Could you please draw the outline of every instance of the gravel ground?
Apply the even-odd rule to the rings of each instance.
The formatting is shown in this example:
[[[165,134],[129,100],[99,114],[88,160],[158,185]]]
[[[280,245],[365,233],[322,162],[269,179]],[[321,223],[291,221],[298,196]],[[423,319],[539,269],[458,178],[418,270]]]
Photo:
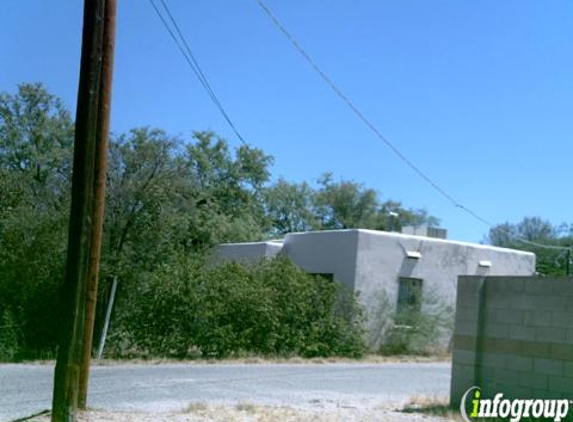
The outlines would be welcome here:
[[[196,403],[184,412],[156,413],[91,411],[81,414],[79,418],[79,422],[236,422],[379,422],[447,422],[456,420],[435,416],[430,416],[419,413],[403,413],[393,406],[355,409],[347,408],[322,408],[318,406],[313,409],[303,408],[262,406],[251,404],[241,404],[234,406],[210,406]],[[35,422],[50,422],[49,415],[29,420]]]
[[[308,422],[360,422],[383,421],[393,422],[420,421],[437,422],[450,420],[420,413],[404,413],[399,410],[407,405],[424,406],[446,402],[449,390],[451,366],[446,362],[387,362],[383,363],[261,364],[202,364],[172,363],[155,365],[127,364],[96,366],[92,368],[90,394],[88,404],[92,410],[79,418],[81,422],[109,421],[114,422],[199,422]],[[0,421],[9,421],[50,407],[52,387],[53,365],[21,365],[0,365]],[[46,422],[50,417],[44,416],[28,420]]]
[[[377,420],[377,414],[399,409],[413,397],[422,396],[446,398],[449,392],[451,366],[448,362],[427,363],[396,362],[392,363],[353,363],[295,364],[201,364],[173,363],[156,365],[126,364],[92,367],[88,404],[90,408],[113,413],[130,412],[154,414],[176,414],[187,408],[201,405],[234,411],[236,407],[246,403],[266,409],[290,409],[298,415],[292,420],[312,420],[318,414],[345,414],[344,420],[354,417],[358,420]],[[50,408],[53,379],[53,365],[19,365],[0,365],[0,421],[8,421]],[[202,415],[203,420],[209,420],[206,415]],[[397,420],[403,415],[392,417]]]

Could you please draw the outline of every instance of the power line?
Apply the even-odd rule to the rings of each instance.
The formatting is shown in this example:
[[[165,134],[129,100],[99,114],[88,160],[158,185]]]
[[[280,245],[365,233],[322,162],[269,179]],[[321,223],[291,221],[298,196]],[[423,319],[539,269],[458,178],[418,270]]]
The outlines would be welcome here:
[[[491,228],[495,225],[458,201],[406,156],[400,149],[384,136],[381,132],[334,82],[317,64],[309,54],[279,20],[276,16],[264,2],[263,0],[254,0],[259,6],[307,62],[311,67],[329,87],[345,104],[388,148],[403,162],[409,167],[428,184],[442,196],[456,207],[461,209],[482,223]],[[515,235],[504,229],[498,228],[523,243],[533,246],[550,249],[561,250],[568,248],[558,246],[546,245],[531,241]]]
[[[160,0],[162,5],[170,20],[175,32],[156,4],[154,0],[149,0],[150,4],[175,43],[191,69],[209,96],[224,118],[240,141],[246,145],[247,143],[241,135],[212,88],[208,80],[191,50],[189,45],[172,13],[164,0]]]

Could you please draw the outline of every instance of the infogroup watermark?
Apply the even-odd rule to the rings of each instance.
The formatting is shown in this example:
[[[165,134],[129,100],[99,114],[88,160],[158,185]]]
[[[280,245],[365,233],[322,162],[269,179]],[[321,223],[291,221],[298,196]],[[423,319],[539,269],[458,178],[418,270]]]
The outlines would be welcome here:
[[[573,401],[566,399],[505,399],[503,393],[496,393],[492,399],[483,398],[481,390],[478,386],[473,386],[466,391],[461,399],[460,410],[463,419],[467,422],[474,422],[478,419],[497,418],[508,418],[512,422],[519,422],[523,418],[531,418],[547,420],[552,420],[555,422],[560,422],[568,415],[570,406]]]

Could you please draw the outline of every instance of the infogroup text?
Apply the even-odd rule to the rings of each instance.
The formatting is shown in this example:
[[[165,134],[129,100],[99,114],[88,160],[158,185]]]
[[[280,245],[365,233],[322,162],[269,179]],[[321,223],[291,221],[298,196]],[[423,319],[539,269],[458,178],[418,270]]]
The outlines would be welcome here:
[[[467,422],[474,422],[478,418],[510,418],[510,422],[518,422],[523,418],[542,418],[545,420],[552,420],[556,422],[560,422],[568,414],[571,402],[569,399],[504,399],[503,393],[498,393],[494,395],[493,399],[487,399],[482,397],[481,388],[474,386],[467,390],[463,395],[460,406],[460,411],[463,419]],[[467,400],[471,397],[471,401],[467,407]]]

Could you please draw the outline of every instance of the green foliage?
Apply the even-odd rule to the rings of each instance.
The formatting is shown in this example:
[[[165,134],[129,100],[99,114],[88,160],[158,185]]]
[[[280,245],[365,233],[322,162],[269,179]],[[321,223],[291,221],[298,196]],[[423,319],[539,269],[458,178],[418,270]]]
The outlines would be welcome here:
[[[267,167],[272,160],[260,150],[243,145],[232,155],[225,141],[208,132],[198,132],[194,134],[195,142],[183,147],[182,142],[157,129],[141,128],[120,136],[112,142],[108,172],[108,197],[106,209],[106,253],[114,262],[142,260],[150,264],[160,263],[172,253],[173,245],[188,252],[200,250],[222,242],[260,239],[269,228],[260,197],[261,186],[269,177]]]
[[[118,356],[172,356],[181,358],[199,354],[204,357],[222,357],[245,354],[319,356],[360,356],[363,351],[361,335],[361,313],[354,297],[342,294],[338,285],[323,278],[305,274],[284,257],[273,260],[263,261],[255,266],[237,263],[224,263],[213,266],[187,260],[180,266],[167,266],[140,281],[137,292],[133,292],[125,304],[110,338],[111,351]]]
[[[17,321],[17,337],[14,332],[4,331],[0,343],[18,345],[18,355],[39,350],[54,350],[55,344],[58,309],[57,289],[63,274],[69,201],[68,193],[70,185],[71,149],[73,134],[73,125],[69,115],[59,100],[50,94],[40,85],[25,84],[20,86],[17,95],[0,94],[0,318]],[[17,353],[11,353],[10,357],[15,357]]]
[[[348,181],[342,181],[338,183],[333,182],[331,174],[327,173],[320,178],[319,183],[321,188],[317,194],[315,202],[317,206],[318,214],[322,227],[329,229],[364,228],[381,228],[382,224],[379,220],[378,209],[378,201],[376,192],[372,189],[365,189],[359,184]]]
[[[131,329],[122,334],[116,330],[115,339],[125,334],[125,339],[114,343],[119,355],[128,355],[131,345],[158,355],[187,356],[194,347],[207,355],[218,356],[246,351],[259,353],[317,355],[356,353],[358,325],[354,306],[334,284],[310,279],[286,264],[262,264],[250,270],[242,266],[201,267],[201,263],[190,262],[188,257],[201,254],[218,243],[262,240],[290,232],[336,228],[387,228],[389,210],[401,214],[395,228],[405,221],[429,221],[432,217],[421,211],[406,210],[397,202],[380,202],[375,191],[349,181],[333,182],[331,175],[322,177],[316,189],[306,183],[294,184],[283,180],[270,184],[272,158],[259,149],[244,145],[234,149],[213,132],[195,132],[191,140],[182,140],[157,129],[143,127],[111,137],[108,159],[106,204],[96,334],[100,331],[112,279],[117,278],[120,284],[115,317],[124,322],[116,326]],[[4,330],[0,335],[5,345],[18,349],[15,353],[3,351],[2,359],[51,355],[56,347],[60,313],[59,290],[64,275],[70,202],[74,123],[64,104],[40,84],[21,84],[16,94],[0,93],[0,318],[18,321],[16,334]],[[145,321],[145,325],[128,325],[127,314],[135,320]]]
[[[500,224],[490,229],[489,235],[486,241],[495,246],[505,247],[529,251],[535,253],[536,257],[536,270],[540,275],[549,276],[556,276],[567,275],[567,263],[568,255],[565,249],[546,248],[527,242],[532,242],[542,245],[555,246],[565,248],[573,245],[573,227],[564,223],[558,226],[553,226],[550,222],[539,217],[525,217],[522,221],[516,224],[506,223]]]
[[[70,178],[73,137],[73,123],[61,100],[52,95],[40,84],[21,84],[16,95],[0,93],[0,167],[3,176],[9,178],[10,187],[7,198],[0,199],[2,202],[12,199],[12,205],[21,204],[32,206],[41,211],[54,207],[60,208],[63,204],[58,200],[66,198]],[[14,195],[18,200],[14,202]]]
[[[270,218],[272,226],[272,235],[283,235],[288,233],[301,232],[313,230],[319,228],[319,222],[315,212],[313,201],[314,201],[315,191],[305,182],[299,184],[295,183],[290,183],[281,178],[274,184],[264,191],[267,212]]]
[[[19,327],[14,317],[8,310],[4,310],[0,315],[0,361],[7,361],[12,360],[20,349],[21,336]]]
[[[431,294],[424,293],[420,310],[415,307],[406,307],[398,311],[390,312],[390,323],[384,337],[384,341],[380,350],[381,354],[392,355],[400,354],[413,355],[431,355],[444,353],[443,347],[444,339],[450,338],[453,332],[454,316],[454,311],[452,307],[443,303],[439,298]]]
[[[381,203],[376,190],[365,188],[362,184],[346,180],[334,181],[331,173],[325,173],[318,179],[318,189],[313,189],[306,183],[297,184],[288,182],[282,179],[265,190],[265,201],[267,212],[271,219],[272,226],[271,234],[281,235],[286,233],[313,230],[349,229],[355,228],[360,229],[387,230],[399,231],[403,225],[411,225],[418,226],[424,224],[439,226],[439,220],[431,215],[425,210],[406,209],[398,202],[390,200]]]

